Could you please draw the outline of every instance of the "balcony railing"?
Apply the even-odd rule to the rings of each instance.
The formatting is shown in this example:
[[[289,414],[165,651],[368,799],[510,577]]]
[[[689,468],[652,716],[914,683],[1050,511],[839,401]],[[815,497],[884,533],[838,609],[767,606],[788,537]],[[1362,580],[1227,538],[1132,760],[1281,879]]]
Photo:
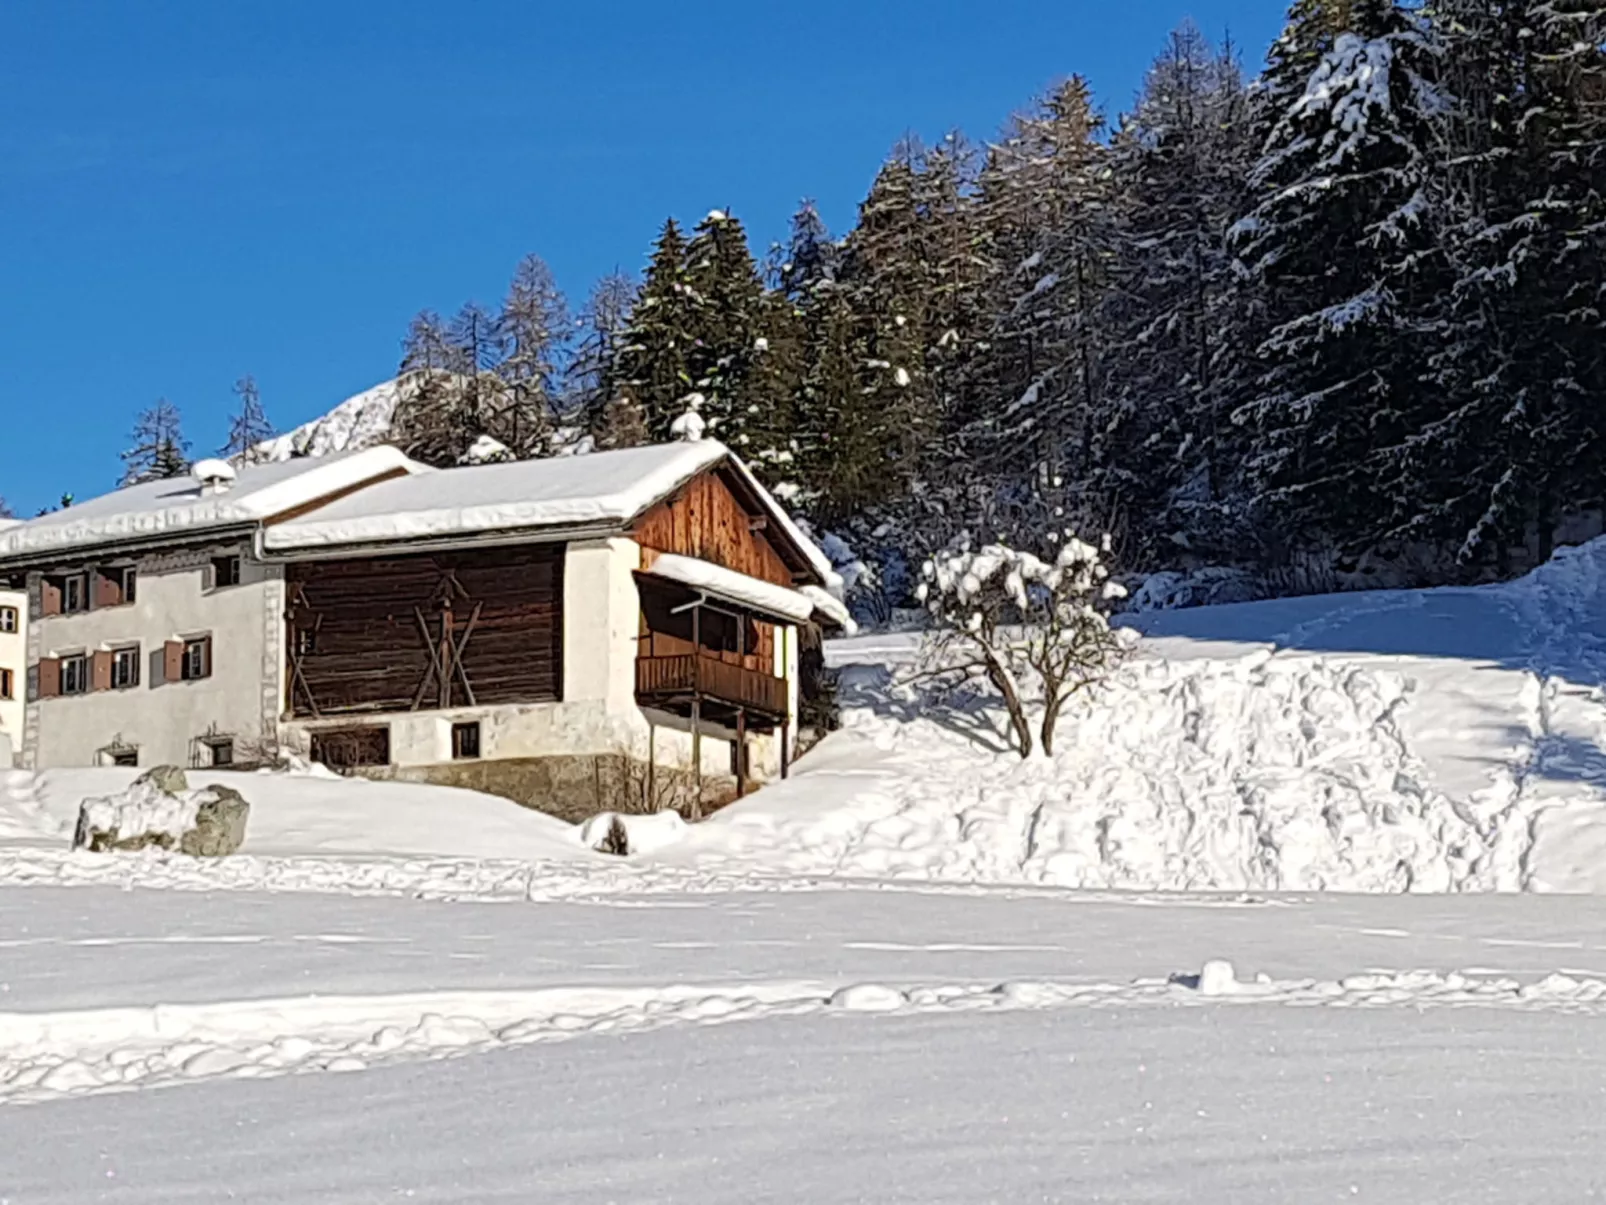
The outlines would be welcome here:
[[[788,688],[785,680],[729,663],[708,654],[683,654],[669,656],[641,657],[637,659],[636,686],[638,700],[649,703],[689,701],[694,695],[783,720],[788,714]]]

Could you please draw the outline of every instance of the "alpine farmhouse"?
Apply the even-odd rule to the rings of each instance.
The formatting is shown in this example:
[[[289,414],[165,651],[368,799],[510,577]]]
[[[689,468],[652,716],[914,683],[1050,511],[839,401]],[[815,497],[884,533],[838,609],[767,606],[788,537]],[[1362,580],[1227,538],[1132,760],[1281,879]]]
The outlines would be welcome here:
[[[700,806],[707,793],[786,775],[797,744],[799,712],[823,632],[846,624],[828,561],[734,455],[714,441],[691,441],[581,456],[434,470],[387,448],[240,468],[204,461],[191,477],[136,485],[0,532],[0,584],[25,592],[27,685],[18,763],[28,769],[103,764],[209,766],[261,764],[293,751],[344,772],[476,787],[573,819],[615,807]]]

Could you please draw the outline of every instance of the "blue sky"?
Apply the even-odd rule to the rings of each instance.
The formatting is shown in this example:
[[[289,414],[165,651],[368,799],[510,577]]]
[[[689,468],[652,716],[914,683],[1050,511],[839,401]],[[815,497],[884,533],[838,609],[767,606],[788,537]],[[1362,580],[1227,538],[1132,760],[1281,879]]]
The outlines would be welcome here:
[[[53,0],[8,8],[0,100],[0,493],[24,516],[69,490],[83,499],[113,486],[135,412],[163,395],[180,406],[197,455],[222,442],[237,376],[255,373],[271,420],[286,429],[392,374],[407,319],[423,306],[450,311],[470,297],[494,303],[522,254],[541,253],[577,304],[595,277],[616,267],[637,271],[665,215],[694,222],[712,207],[728,207],[747,222],[758,250],[779,235],[801,196],[815,196],[833,229],[845,228],[889,146],[908,130],[932,138],[955,126],[982,140],[1053,80],[1076,71],[1089,76],[1110,113],[1126,106],[1169,29],[1190,15],[1212,37],[1230,32],[1254,68],[1283,20],[1283,0],[822,1],[809,5],[499,0],[226,0]]]

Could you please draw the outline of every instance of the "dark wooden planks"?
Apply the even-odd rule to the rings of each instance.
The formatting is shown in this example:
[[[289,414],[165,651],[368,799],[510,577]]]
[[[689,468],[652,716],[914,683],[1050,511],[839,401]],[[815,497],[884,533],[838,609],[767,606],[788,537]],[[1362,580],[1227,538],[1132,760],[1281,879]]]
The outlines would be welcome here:
[[[443,629],[449,622],[454,640],[459,640],[478,607],[478,617],[462,648],[461,672],[450,670],[449,706],[469,703],[462,676],[472,684],[474,702],[481,705],[558,700],[562,689],[563,545],[305,563],[290,566],[287,646],[296,681],[289,704],[296,717],[410,710],[438,705]]]

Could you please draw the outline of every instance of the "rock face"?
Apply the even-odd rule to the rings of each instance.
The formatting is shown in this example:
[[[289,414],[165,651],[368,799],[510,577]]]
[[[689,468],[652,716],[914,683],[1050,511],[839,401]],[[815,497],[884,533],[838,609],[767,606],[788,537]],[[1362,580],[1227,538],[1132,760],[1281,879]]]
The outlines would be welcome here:
[[[199,799],[193,828],[183,834],[180,841],[180,851],[191,856],[214,857],[227,856],[237,852],[244,840],[250,806],[236,789],[226,786],[210,786],[197,792]]]
[[[186,774],[181,767],[170,765],[158,765],[140,775],[133,785],[137,787],[143,784],[150,784],[163,793],[169,795],[179,795],[189,789]]]
[[[119,795],[87,799],[82,803],[72,846],[96,852],[135,851],[152,847],[179,851],[194,856],[226,856],[237,851],[244,839],[250,806],[235,788],[224,786],[210,786],[190,791],[184,771],[174,766],[158,766],[145,773]]]

